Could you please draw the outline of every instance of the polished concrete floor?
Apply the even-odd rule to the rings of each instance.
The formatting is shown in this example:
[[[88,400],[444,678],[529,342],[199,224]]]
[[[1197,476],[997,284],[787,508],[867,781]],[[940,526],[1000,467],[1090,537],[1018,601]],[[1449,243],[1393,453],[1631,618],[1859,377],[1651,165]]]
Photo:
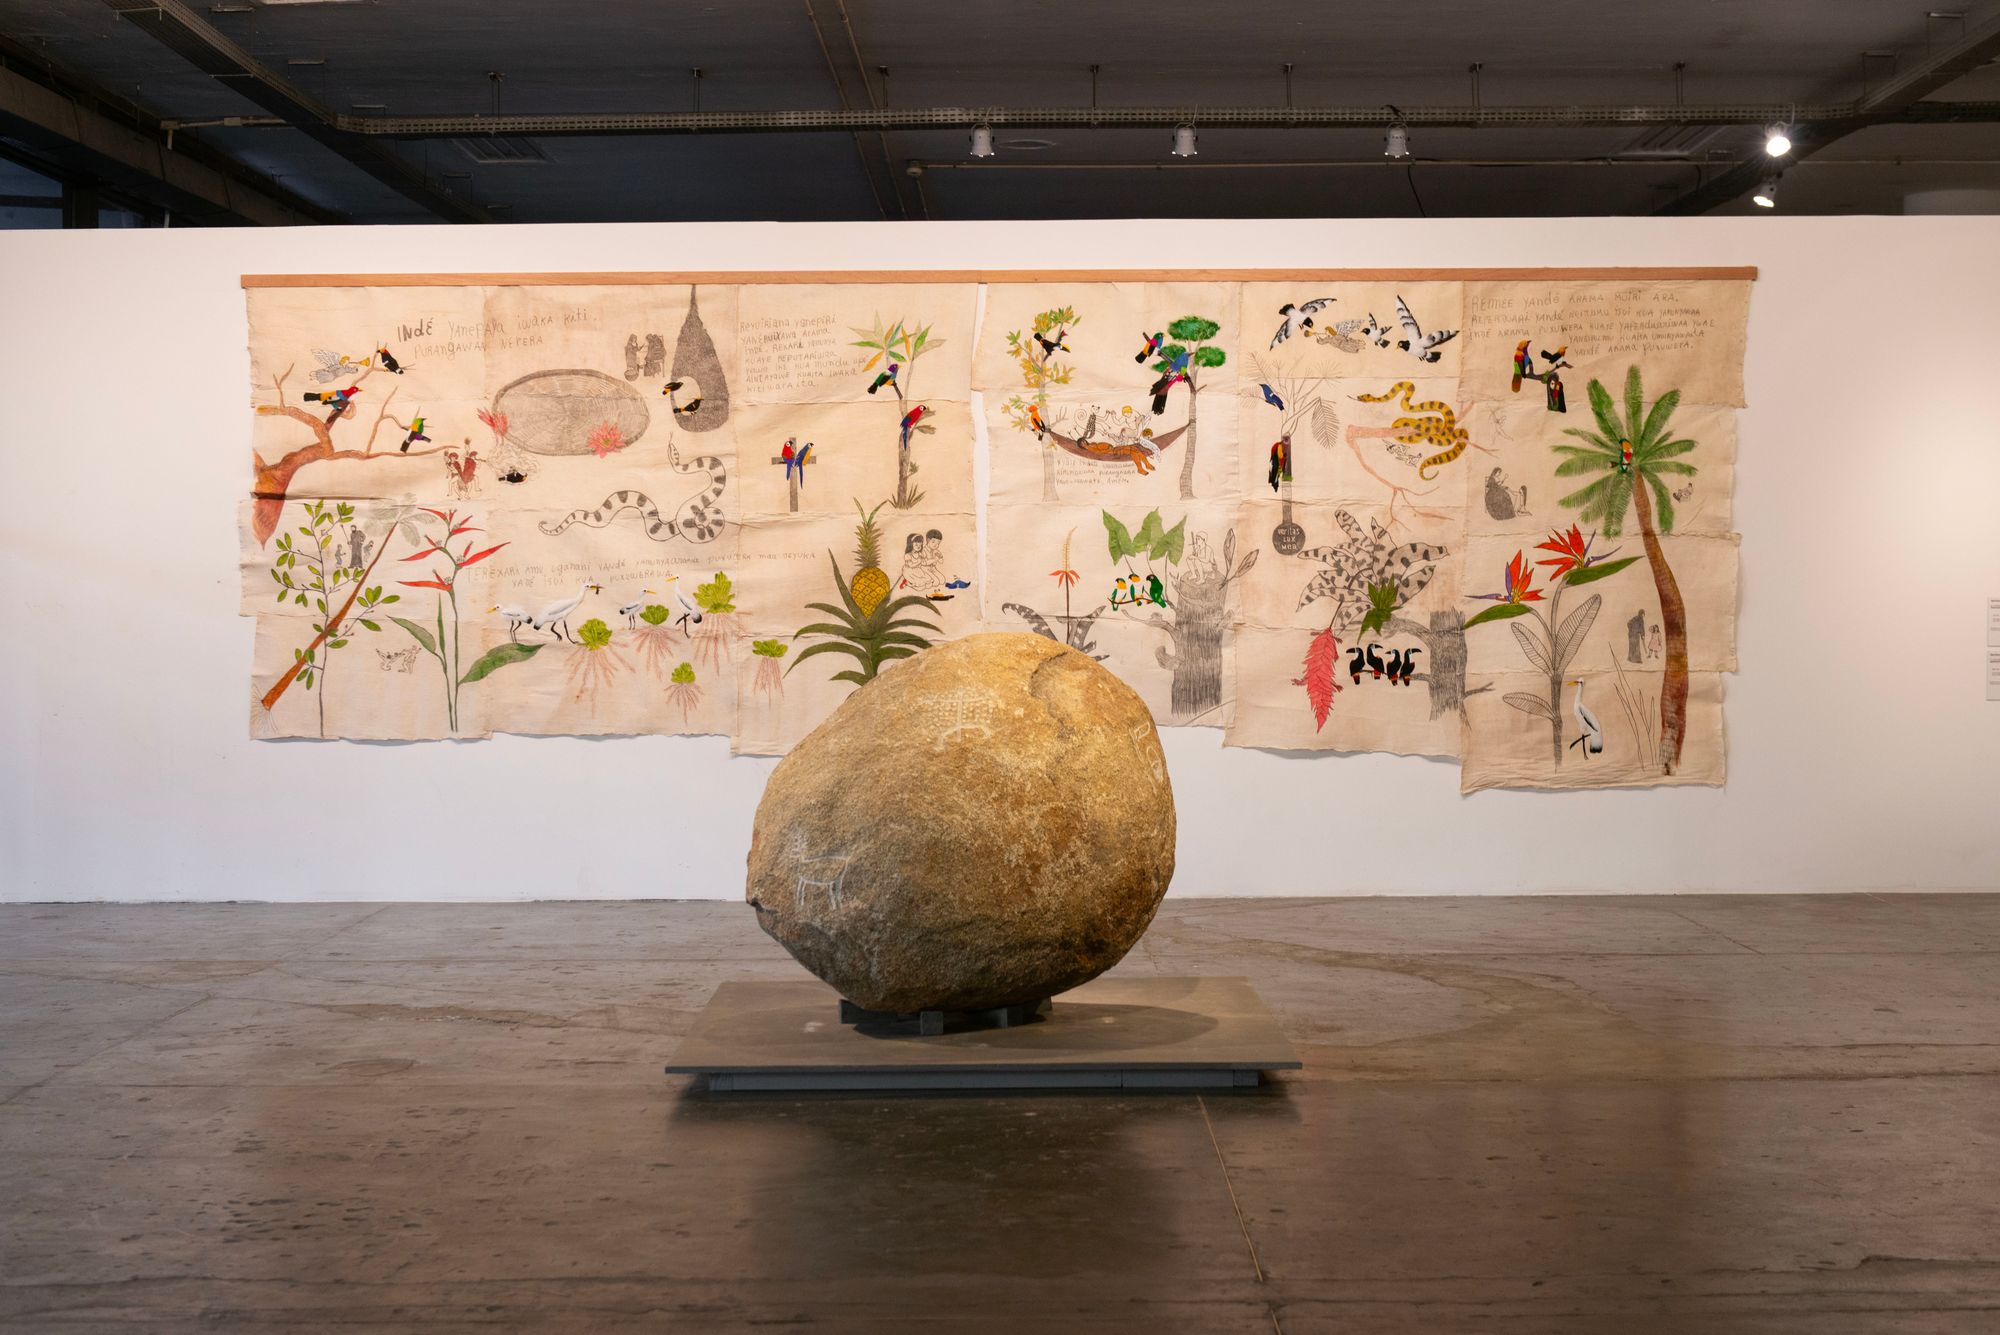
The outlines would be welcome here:
[[[717,981],[795,975],[739,904],[0,907],[0,1328],[9,1331],[729,1331],[774,1326],[820,1331],[1615,1332],[1990,1332],[2000,1330],[2000,896],[1904,896],[1173,901],[1124,970],[1249,975],[1299,1046],[1307,1069],[1244,1094],[884,1098],[708,1096],[658,1070]]]

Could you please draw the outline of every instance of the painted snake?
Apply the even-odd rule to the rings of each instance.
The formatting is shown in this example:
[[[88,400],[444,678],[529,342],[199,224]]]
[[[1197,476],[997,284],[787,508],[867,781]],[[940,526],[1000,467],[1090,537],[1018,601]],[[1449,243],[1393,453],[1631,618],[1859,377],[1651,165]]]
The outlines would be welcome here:
[[[1400,398],[1404,412],[1427,415],[1399,417],[1392,424],[1392,428],[1402,433],[1394,438],[1401,443],[1413,445],[1428,444],[1444,446],[1442,451],[1423,460],[1419,468],[1419,479],[1429,481],[1433,470],[1455,461],[1469,445],[1469,434],[1457,424],[1454,410],[1443,402],[1434,400],[1411,402],[1416,387],[1408,380],[1397,382],[1381,395],[1359,394],[1357,400],[1374,403],[1387,402]]]

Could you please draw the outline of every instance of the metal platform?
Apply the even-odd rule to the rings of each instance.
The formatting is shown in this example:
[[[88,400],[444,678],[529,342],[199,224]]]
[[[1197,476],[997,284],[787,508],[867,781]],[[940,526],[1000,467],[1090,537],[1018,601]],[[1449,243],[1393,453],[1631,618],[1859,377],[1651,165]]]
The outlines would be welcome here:
[[[1209,1089],[1257,1085],[1262,1071],[1300,1068],[1301,1062],[1247,979],[1240,977],[1104,977],[1055,998],[1045,1015],[1005,1028],[951,1022],[941,1034],[923,1035],[910,1025],[843,1024],[841,998],[818,980],[725,982],[718,987],[665,1071],[706,1077],[715,1092],[868,1090],[895,1091],[991,1089]]]

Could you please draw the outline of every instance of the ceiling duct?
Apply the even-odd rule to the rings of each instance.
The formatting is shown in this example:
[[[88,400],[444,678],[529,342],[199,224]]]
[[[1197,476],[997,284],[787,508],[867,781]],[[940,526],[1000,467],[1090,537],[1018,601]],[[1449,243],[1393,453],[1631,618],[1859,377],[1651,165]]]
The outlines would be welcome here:
[[[1722,127],[1712,124],[1664,124],[1647,129],[1618,153],[1618,157],[1649,159],[1682,159],[1690,157],[1701,151],[1717,137]]]
[[[551,160],[543,147],[533,139],[525,137],[492,135],[453,138],[449,141],[463,152],[476,164],[489,166],[546,164]]]

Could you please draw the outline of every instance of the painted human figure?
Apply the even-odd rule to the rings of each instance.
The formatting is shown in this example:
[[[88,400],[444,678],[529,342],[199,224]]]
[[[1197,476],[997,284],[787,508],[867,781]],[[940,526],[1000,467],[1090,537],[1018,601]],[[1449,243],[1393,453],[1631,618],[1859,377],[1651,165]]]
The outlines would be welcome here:
[[[1645,657],[1645,642],[1647,623],[1643,609],[1636,611],[1627,624],[1628,638],[1628,661],[1635,664],[1643,662]]]
[[[665,374],[666,353],[662,337],[657,334],[647,334],[645,344],[645,361],[642,375],[647,378],[659,377]]]
[[[1660,658],[1662,650],[1662,637],[1660,625],[1656,623],[1651,626],[1647,647],[1647,653],[1649,658]]]
[[[628,381],[640,378],[640,344],[637,334],[629,334],[624,348],[625,360],[625,377]]]

